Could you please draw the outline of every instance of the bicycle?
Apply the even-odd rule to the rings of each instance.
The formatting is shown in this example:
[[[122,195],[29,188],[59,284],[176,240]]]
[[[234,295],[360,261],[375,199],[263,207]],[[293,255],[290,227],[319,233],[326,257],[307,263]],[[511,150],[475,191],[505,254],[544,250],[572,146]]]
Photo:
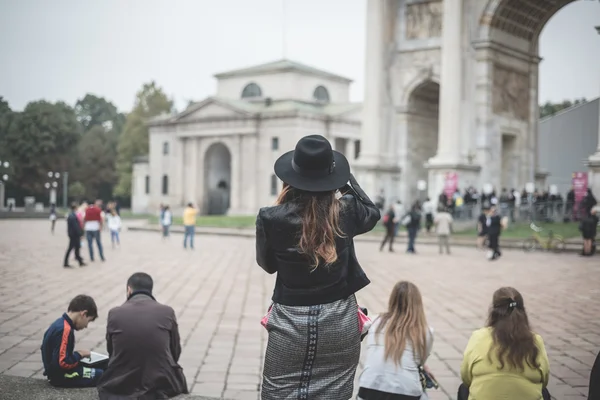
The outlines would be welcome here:
[[[556,253],[559,253],[565,250],[566,244],[563,237],[559,235],[555,235],[550,229],[547,236],[542,236],[541,233],[545,230],[542,228],[537,226],[532,222],[529,227],[535,232],[530,238],[524,240],[523,245],[523,251],[533,251],[538,249],[538,247],[546,251],[552,251]]]

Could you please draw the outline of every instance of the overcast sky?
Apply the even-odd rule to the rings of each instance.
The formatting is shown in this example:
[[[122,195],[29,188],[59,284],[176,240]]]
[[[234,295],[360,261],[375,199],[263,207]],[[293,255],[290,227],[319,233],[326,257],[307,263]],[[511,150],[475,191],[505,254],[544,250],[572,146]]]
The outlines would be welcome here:
[[[198,100],[215,93],[214,73],[282,58],[282,0],[0,0],[0,95],[6,98],[13,109],[20,110],[30,101],[39,99],[62,100],[72,104],[89,92],[112,100],[122,112],[131,109],[136,92],[145,81],[156,80],[182,109],[189,99]],[[351,94],[354,101],[363,100],[366,0],[287,0],[287,58],[347,76],[355,80]],[[600,1],[580,0],[566,7],[550,20],[541,37],[540,102],[582,97],[593,98],[600,94],[600,37],[592,28],[600,23]]]

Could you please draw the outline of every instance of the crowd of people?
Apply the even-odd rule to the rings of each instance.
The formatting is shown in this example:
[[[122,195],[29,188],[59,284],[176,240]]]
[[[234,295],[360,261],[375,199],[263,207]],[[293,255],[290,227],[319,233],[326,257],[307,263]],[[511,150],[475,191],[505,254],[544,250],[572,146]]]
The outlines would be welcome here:
[[[381,218],[381,212],[356,182],[344,155],[333,150],[328,140],[318,134],[301,138],[294,150],[284,154],[275,162],[274,171],[284,184],[275,206],[260,208],[256,220],[256,262],[267,274],[277,274],[270,307],[260,322],[269,334],[264,361],[261,394],[263,400],[306,399],[348,400],[352,398],[362,339],[366,340],[366,357],[363,371],[359,378],[358,400],[421,400],[427,398],[427,390],[438,386],[434,373],[426,363],[434,347],[434,329],[428,323],[421,293],[415,284],[405,281],[397,282],[390,293],[387,310],[371,321],[367,310],[360,307],[355,294],[371,283],[356,256],[354,238],[373,229]],[[74,331],[83,329],[99,315],[94,299],[84,295],[74,298],[65,314],[52,324],[44,336],[41,350],[45,374],[53,385],[67,387],[97,386],[101,400],[119,398],[155,399],[172,397],[188,391],[182,369],[178,363],[182,350],[174,310],[154,300],[152,278],[144,273],[135,273],[126,283],[126,303],[109,311],[106,331],[108,362],[103,368],[90,366],[82,360],[90,356],[90,350],[74,350]],[[542,337],[531,330],[522,294],[512,287],[501,287],[493,293],[487,322],[473,333],[465,349],[460,371],[462,384],[456,389],[458,399],[513,399],[528,400],[551,399],[547,389],[551,370]],[[385,217],[388,240],[392,244],[397,222],[409,227],[409,252],[414,252],[414,241],[425,207],[415,203],[407,214],[390,207]],[[453,219],[446,207],[426,223],[436,227],[439,236],[446,236]],[[485,222],[490,242],[494,242],[494,229],[502,220],[495,207],[489,207]],[[590,400],[598,400],[600,393],[600,361],[596,360],[590,381]],[[160,221],[173,222],[162,214]]]
[[[101,235],[102,231],[106,229],[110,232],[112,249],[120,247],[120,233],[122,226],[119,204],[111,200],[104,209],[102,200],[96,200],[93,204],[89,204],[85,201],[80,204],[72,203],[67,218],[67,233],[69,240],[69,244],[64,259],[63,267],[68,268],[73,268],[69,263],[70,254],[73,250],[76,260],[81,267],[86,266],[80,252],[85,237],[88,244],[89,258],[91,262],[95,262],[94,244],[96,244],[99,256],[101,261],[105,261],[104,249],[102,244]],[[56,218],[56,213],[55,208],[51,209],[51,213],[55,218],[51,218],[53,231]]]

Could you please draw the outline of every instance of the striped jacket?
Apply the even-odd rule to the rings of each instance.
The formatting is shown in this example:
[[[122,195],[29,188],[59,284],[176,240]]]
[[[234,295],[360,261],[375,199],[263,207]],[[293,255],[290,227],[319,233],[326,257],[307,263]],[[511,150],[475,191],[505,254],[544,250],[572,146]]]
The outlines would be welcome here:
[[[81,355],[74,351],[75,337],[74,335],[75,327],[71,319],[65,313],[48,328],[44,335],[41,350],[44,369],[44,374],[50,380],[61,377],[78,367]]]

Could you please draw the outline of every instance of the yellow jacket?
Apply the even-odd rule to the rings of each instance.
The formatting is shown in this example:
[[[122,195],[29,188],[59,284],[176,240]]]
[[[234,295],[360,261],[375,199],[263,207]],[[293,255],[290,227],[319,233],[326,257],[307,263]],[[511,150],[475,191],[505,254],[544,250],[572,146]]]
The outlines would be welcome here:
[[[183,214],[183,224],[186,226],[194,226],[196,223],[196,216],[198,211],[194,208],[190,207],[186,207]]]
[[[540,400],[542,396],[542,388],[547,386],[549,378],[549,362],[542,338],[536,334],[535,341],[539,351],[537,362],[541,365],[539,369],[535,369],[526,364],[524,371],[514,370],[505,363],[504,368],[499,370],[499,364],[495,349],[491,355],[491,364],[488,358],[488,353],[493,344],[492,329],[488,327],[477,330],[473,333],[467,345],[461,367],[461,374],[462,382],[469,387],[470,395],[468,400]]]

